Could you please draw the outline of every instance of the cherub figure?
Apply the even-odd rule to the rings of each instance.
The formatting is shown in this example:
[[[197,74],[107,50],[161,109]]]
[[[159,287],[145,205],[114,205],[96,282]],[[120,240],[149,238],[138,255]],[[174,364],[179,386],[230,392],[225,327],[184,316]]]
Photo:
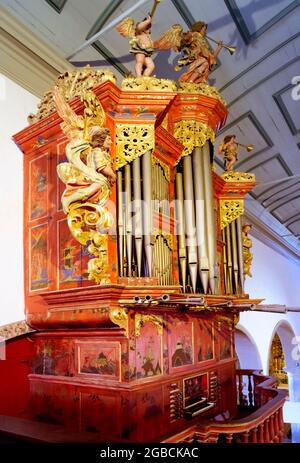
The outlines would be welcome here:
[[[136,60],[135,69],[137,77],[145,76],[149,76],[153,73],[155,66],[152,57],[154,51],[154,47],[151,35],[152,16],[150,14],[140,22],[135,24],[133,18],[129,17],[124,19],[116,28],[122,36],[130,38],[130,53],[134,54]]]
[[[206,36],[208,25],[200,20],[194,24],[188,32],[183,32],[183,27],[179,24],[175,24],[156,41],[154,43],[155,48],[158,48],[163,50],[172,49],[175,51],[183,52],[183,57],[179,59],[175,70],[180,70],[183,66],[188,66],[188,70],[180,76],[179,81],[182,82],[187,82],[200,83],[207,82],[209,75],[221,49],[223,46],[223,42],[219,42],[217,47],[213,52],[209,47]]]
[[[218,150],[220,155],[224,154],[224,167],[225,171],[233,171],[233,168],[238,159],[237,154],[238,156],[239,145],[236,139],[236,135],[227,135],[222,141],[220,145]]]

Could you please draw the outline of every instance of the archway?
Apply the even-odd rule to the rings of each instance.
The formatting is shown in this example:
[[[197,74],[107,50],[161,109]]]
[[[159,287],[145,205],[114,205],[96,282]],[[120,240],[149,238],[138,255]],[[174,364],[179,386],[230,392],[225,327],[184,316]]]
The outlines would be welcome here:
[[[243,329],[243,330],[239,328],[235,330],[235,349],[237,357],[238,363],[238,367],[242,369],[247,369],[262,370],[262,363],[258,349],[251,335]]]

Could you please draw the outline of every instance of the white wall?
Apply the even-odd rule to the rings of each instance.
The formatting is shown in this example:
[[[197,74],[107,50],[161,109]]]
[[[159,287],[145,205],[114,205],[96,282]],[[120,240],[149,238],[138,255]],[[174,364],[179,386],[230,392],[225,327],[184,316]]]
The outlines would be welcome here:
[[[1,159],[0,204],[0,220],[1,226],[0,230],[1,256],[0,279],[0,326],[5,324],[24,319],[23,282],[23,155],[11,139],[13,135],[28,125],[27,120],[28,113],[36,112],[38,99],[24,89],[0,74],[0,153]]]
[[[300,306],[300,266],[275,251],[256,239],[252,237],[253,249],[252,278],[246,277],[245,286],[245,292],[249,293],[250,297],[257,298],[265,298],[264,303],[271,304],[283,304],[289,306]]]

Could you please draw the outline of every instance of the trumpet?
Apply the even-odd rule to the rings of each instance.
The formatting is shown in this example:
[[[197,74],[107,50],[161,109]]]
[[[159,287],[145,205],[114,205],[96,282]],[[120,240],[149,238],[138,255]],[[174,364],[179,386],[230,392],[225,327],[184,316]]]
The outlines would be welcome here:
[[[149,14],[150,17],[153,18],[153,16],[158,5],[161,1],[162,0],[154,0],[154,2],[151,12]]]
[[[252,144],[248,145],[240,144],[242,143],[237,143],[238,145],[243,147],[246,148],[247,152],[251,152],[254,148],[254,145]]]
[[[224,48],[228,50],[231,55],[233,55],[235,53],[236,49],[236,47],[224,44],[222,44],[222,48]],[[217,44],[221,43],[220,42],[206,35],[205,37],[211,41]]]

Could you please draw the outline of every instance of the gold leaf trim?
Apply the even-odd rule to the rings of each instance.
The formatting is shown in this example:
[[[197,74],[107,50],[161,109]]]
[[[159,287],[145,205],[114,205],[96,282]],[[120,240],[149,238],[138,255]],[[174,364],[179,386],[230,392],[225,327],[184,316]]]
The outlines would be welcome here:
[[[165,92],[176,92],[176,85],[174,81],[167,79],[157,79],[159,78],[148,76],[150,77],[135,77],[131,76],[126,78],[122,80],[121,86],[122,90],[133,91],[142,91]]]
[[[227,172],[223,172],[221,176],[226,182],[255,182],[256,180],[255,174],[251,173],[237,172],[229,171]]]
[[[186,121],[181,121],[174,124],[174,136],[184,147],[184,149],[181,156],[187,156],[192,153],[193,149],[196,147],[203,147],[209,139],[213,144],[215,140],[215,134],[212,128],[206,124],[196,121],[188,120],[184,120]]]
[[[111,308],[109,312],[109,317],[112,322],[125,330],[126,336],[128,335],[128,313],[126,309],[122,308]]]
[[[121,124],[116,124],[116,169],[118,169],[149,151],[154,149],[154,124],[139,125]]]
[[[220,202],[220,215],[221,229],[223,229],[229,224],[244,214],[244,199],[236,200],[221,199]]]
[[[77,96],[82,97],[85,92],[92,89],[94,86],[104,82],[109,81],[116,83],[116,77],[111,70],[107,69],[99,70],[94,70],[89,65],[79,70],[70,71],[69,70],[59,76],[53,86],[58,87],[60,92],[66,101],[70,100]],[[53,94],[52,89],[45,93],[41,101],[38,105],[38,109],[36,114],[30,114],[28,117],[28,122],[32,124],[47,116],[56,110],[56,107],[53,98]]]
[[[135,333],[136,337],[139,337],[141,333],[140,332],[142,327],[144,323],[149,322],[150,322],[156,325],[159,334],[162,335],[163,332],[164,322],[163,318],[159,316],[144,314],[136,314],[135,319]]]
[[[206,83],[199,83],[185,82],[181,82],[178,87],[178,93],[194,93],[212,97],[218,99],[224,106],[228,106],[224,98],[223,97],[215,87],[211,86]]]
[[[173,237],[171,234],[167,234],[163,232],[160,230],[154,230],[153,236],[154,242],[160,236],[165,240],[168,246],[171,251],[173,250]]]

